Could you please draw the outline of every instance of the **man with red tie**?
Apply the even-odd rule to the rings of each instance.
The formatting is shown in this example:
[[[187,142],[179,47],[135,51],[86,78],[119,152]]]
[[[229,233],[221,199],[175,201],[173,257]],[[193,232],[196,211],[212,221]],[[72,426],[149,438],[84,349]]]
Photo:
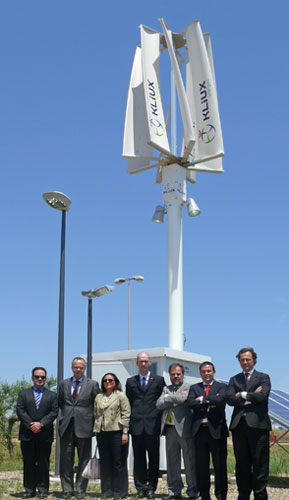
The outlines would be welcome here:
[[[215,370],[213,363],[209,361],[204,361],[199,368],[202,382],[192,385],[188,396],[187,405],[194,410],[193,414],[192,433],[195,438],[197,483],[202,500],[210,500],[210,455],[211,453],[214,468],[215,478],[215,495],[218,500],[226,500],[228,487],[227,478],[227,441],[228,431],[225,414],[226,396],[227,386],[214,380]]]

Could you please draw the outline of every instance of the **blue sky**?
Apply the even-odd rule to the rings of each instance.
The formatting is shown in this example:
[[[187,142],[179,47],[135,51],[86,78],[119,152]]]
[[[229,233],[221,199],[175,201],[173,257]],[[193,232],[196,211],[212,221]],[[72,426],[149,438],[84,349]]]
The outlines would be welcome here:
[[[64,0],[47,2],[11,0],[0,4],[1,72],[0,164],[1,168],[1,317],[2,357],[0,378],[12,382],[24,376],[29,377],[32,366],[40,364],[56,375],[61,214],[49,208],[42,199],[42,193],[51,190],[63,191],[73,200],[67,219],[65,334],[65,376],[70,375],[71,358],[86,351],[87,301],[81,295],[81,290],[112,284],[115,277],[143,274],[144,283],[131,283],[131,311],[132,349],[167,346],[167,260],[166,225],[152,224],[151,219],[155,206],[161,202],[161,187],[155,184],[155,170],[131,176],[126,173],[127,161],[121,158],[124,119],[128,86],[135,47],[140,43],[139,23],[161,31],[158,18],[162,16],[173,31],[180,32],[195,19],[199,20],[204,32],[211,32],[225,150],[224,175],[199,173],[197,184],[188,186],[188,195],[195,198],[202,212],[196,220],[183,216],[184,264],[184,321],[187,351],[210,355],[215,362],[218,376],[226,380],[239,369],[235,356],[240,347],[252,344],[258,353],[258,369],[270,373],[274,387],[289,390],[288,354],[289,306],[288,87],[288,2],[250,1],[135,1],[109,2]],[[127,288],[123,285],[93,303],[93,353],[127,348]]]

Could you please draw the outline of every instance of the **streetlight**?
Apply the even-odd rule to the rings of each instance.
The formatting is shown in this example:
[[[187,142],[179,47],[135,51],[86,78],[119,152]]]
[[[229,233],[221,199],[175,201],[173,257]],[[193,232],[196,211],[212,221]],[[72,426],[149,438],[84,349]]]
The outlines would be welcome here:
[[[86,291],[81,291],[82,295],[88,298],[88,319],[87,340],[87,369],[86,371],[88,379],[92,377],[92,299],[113,291],[114,287],[109,285],[106,285],[98,289],[93,289]]]
[[[130,350],[130,281],[133,280],[140,282],[144,281],[144,277],[140,275],[135,275],[135,276],[128,278],[116,278],[114,281],[116,285],[122,284],[126,282],[128,283],[128,350]]]
[[[66,212],[68,212],[72,202],[66,195],[60,192],[55,191],[51,192],[47,192],[42,195],[45,201],[53,208],[62,212],[61,242],[60,267],[60,280],[59,303],[59,312],[58,335],[58,354],[57,377],[57,385],[59,388],[59,383],[63,380],[64,376],[64,304],[65,282],[65,243],[66,221]],[[55,474],[59,476],[60,446],[58,432],[56,432],[56,442],[55,465]],[[58,418],[57,420],[57,428],[58,426]]]

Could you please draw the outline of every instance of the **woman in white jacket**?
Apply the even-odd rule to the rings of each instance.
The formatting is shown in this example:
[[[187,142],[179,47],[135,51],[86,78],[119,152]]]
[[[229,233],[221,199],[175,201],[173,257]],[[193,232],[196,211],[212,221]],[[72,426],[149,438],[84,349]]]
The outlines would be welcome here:
[[[130,405],[127,397],[122,391],[121,385],[117,376],[112,373],[106,373],[101,380],[101,393],[96,396],[94,405],[95,417],[95,421],[94,430],[97,434],[97,439],[99,450],[101,473],[101,485],[102,497],[107,498],[111,497],[118,498],[123,498],[127,496],[128,492],[128,475],[127,466],[128,444],[128,431],[130,415]]]

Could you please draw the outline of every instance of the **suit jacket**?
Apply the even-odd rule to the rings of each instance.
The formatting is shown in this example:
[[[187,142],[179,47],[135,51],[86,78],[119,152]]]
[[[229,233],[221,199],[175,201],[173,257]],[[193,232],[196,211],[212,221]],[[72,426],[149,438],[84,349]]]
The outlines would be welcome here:
[[[103,402],[104,394],[102,393],[97,395],[95,399],[94,407],[95,415],[95,420],[94,431],[99,433],[103,427],[103,431],[113,431],[122,430],[123,427],[129,427],[130,414],[131,412],[130,405],[127,396],[123,392],[119,391],[114,391],[110,397],[107,405],[103,408]]]
[[[187,401],[190,385],[186,381],[180,386],[174,394],[174,386],[170,385],[163,388],[163,392],[156,402],[156,407],[158,410],[162,410],[161,433],[163,433],[169,411],[171,408],[172,421],[179,436],[185,438],[192,438],[192,412],[187,405]],[[187,391],[185,395],[180,395],[178,394],[183,391]]]
[[[234,407],[230,425],[230,430],[235,429],[239,423],[241,417],[245,414],[247,424],[251,427],[261,429],[271,430],[271,424],[268,412],[268,399],[271,387],[270,379],[268,375],[254,370],[248,383],[246,384],[243,372],[240,373],[234,376],[230,379],[227,394],[228,404]],[[246,400],[240,397],[236,397],[235,393],[247,391],[247,400],[251,403],[245,404]],[[255,392],[258,386],[262,386],[262,392]]]
[[[130,433],[134,435],[139,435],[144,432],[149,435],[160,435],[161,413],[156,408],[156,402],[162,392],[165,382],[163,376],[154,375],[150,375],[145,391],[141,388],[139,375],[137,375],[127,379],[126,386],[126,394],[129,400],[131,407]]]
[[[75,403],[73,403],[72,396],[72,377],[67,379],[66,379],[59,384],[58,398],[58,402],[61,413],[59,421],[59,435],[62,437],[72,418],[74,419],[74,431],[76,436],[80,438],[90,438],[93,434],[94,414],[93,410],[95,397],[99,392],[99,386],[97,382],[86,377],[82,381],[77,399]]]
[[[21,390],[18,396],[16,411],[20,422],[19,435],[19,439],[23,441],[28,441],[36,439],[45,442],[53,442],[53,423],[58,414],[57,394],[50,390],[44,389],[39,408],[37,410],[35,403],[33,388]],[[43,426],[42,430],[36,434],[30,430],[30,424],[33,422],[40,422]]]
[[[206,397],[203,382],[198,383],[191,386],[187,402],[188,406],[194,410],[193,415],[192,431],[193,437],[198,431],[205,413],[207,415],[209,431],[211,435],[214,439],[220,439],[228,436],[228,428],[227,428],[225,412],[227,386],[225,384],[214,381],[207,396]],[[195,399],[200,396],[203,396],[203,403]]]

